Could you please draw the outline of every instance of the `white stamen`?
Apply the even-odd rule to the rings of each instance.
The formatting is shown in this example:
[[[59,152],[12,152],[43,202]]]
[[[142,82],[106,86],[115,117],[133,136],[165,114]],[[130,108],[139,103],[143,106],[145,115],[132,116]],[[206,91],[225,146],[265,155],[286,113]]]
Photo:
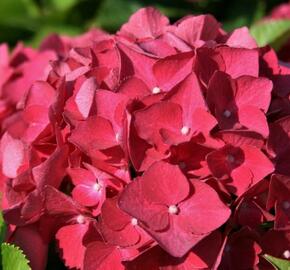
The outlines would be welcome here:
[[[227,118],[229,118],[230,117],[232,113],[228,110],[225,110],[223,113],[223,115]]]
[[[177,206],[175,205],[170,205],[168,209],[168,212],[171,214],[177,214],[179,210]]]
[[[224,252],[229,252],[231,249],[232,248],[228,245],[226,245],[224,249],[226,251]]]
[[[116,133],[115,138],[117,142],[120,142],[121,138],[121,134],[120,133]]]
[[[286,210],[290,208],[290,202],[288,201],[284,201],[282,204],[284,209]]]
[[[95,183],[93,186],[93,189],[98,192],[99,190],[100,192],[101,187],[102,187],[99,183]]]
[[[152,90],[152,93],[155,94],[159,94],[161,91],[162,90],[158,87],[154,87]]]
[[[190,131],[190,128],[186,126],[183,126],[180,131],[181,131],[182,135],[188,135]]]
[[[290,251],[289,250],[285,250],[283,253],[284,258],[289,259],[290,257]]]
[[[84,224],[85,222],[85,217],[82,215],[78,215],[76,221],[77,219],[77,223],[80,224]]]
[[[235,160],[234,156],[230,155],[227,156],[227,161],[231,163],[233,163]]]
[[[132,218],[131,220],[131,224],[134,226],[136,226],[138,224],[138,220],[136,218]]]

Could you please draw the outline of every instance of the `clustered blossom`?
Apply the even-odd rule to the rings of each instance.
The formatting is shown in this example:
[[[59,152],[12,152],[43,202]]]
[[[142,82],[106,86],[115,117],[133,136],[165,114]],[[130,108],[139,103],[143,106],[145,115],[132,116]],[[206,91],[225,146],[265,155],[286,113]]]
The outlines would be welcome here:
[[[188,16],[173,24],[155,8],[144,8],[134,13],[114,36],[94,29],[83,36],[71,39],[54,35],[47,38],[37,51],[19,45],[9,56],[6,44],[0,47],[1,128],[2,135],[0,149],[2,198],[5,219],[8,225],[7,241],[14,242],[22,248],[29,259],[33,270],[45,270],[49,247],[55,249],[68,269],[94,270],[101,269],[127,270],[242,269],[275,269],[261,257],[266,254],[285,259],[290,258],[290,68],[280,63],[271,47],[259,48],[245,27],[226,33],[211,15]]]

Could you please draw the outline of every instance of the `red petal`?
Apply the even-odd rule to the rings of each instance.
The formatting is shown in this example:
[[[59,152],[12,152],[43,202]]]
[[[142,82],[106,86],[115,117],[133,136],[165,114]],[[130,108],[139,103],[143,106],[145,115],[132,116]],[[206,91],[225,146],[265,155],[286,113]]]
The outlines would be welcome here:
[[[112,147],[119,144],[116,140],[115,134],[109,121],[97,116],[93,116],[86,119],[88,120],[79,123],[75,129],[74,129],[70,138],[70,141],[80,148],[80,149],[86,153],[93,153],[94,150],[104,149]],[[86,137],[86,140],[82,139]]]
[[[153,72],[157,81],[157,86],[161,88],[161,90],[165,91],[169,91],[173,87],[183,80],[186,76],[190,74],[192,70],[193,60],[193,52],[187,53],[181,53],[161,59],[156,62],[153,67]]]
[[[146,227],[150,227],[153,230],[163,230],[168,226],[169,222],[167,207],[160,205],[150,203],[145,199],[144,192],[141,181],[143,179],[137,179],[125,187],[119,198],[118,204],[121,209],[133,217],[137,218],[138,221],[143,222]]]
[[[164,204],[168,206],[177,204],[181,201],[185,199],[189,194],[189,183],[187,179],[181,171],[177,165],[171,165],[167,163],[161,161],[155,163],[149,168],[144,172],[142,179],[140,179],[143,190],[146,199],[150,202],[160,204]]]
[[[259,75],[259,55],[257,50],[246,49],[238,48],[224,47],[220,47],[215,50],[219,52],[223,59],[225,64],[225,72],[229,74],[232,78],[236,78],[244,75],[248,75],[256,77],[260,76]]]
[[[85,224],[77,224],[73,225],[68,225],[63,227],[59,229],[55,236],[58,241],[58,245],[62,252],[62,257],[64,260],[66,266],[70,268],[74,268],[83,269],[83,264],[85,251],[85,247],[82,243],[83,238],[87,231],[89,227]]]
[[[269,128],[267,123],[267,119],[265,115],[261,110],[256,107],[250,106],[243,106],[239,108],[238,112],[238,116],[240,124],[244,126],[250,130],[250,131],[254,131],[260,134],[265,138],[267,138],[269,134]],[[251,115],[251,117],[248,116]]]
[[[75,187],[72,192],[72,197],[83,206],[91,207],[97,205],[97,204],[102,202],[105,198],[105,190],[100,190],[98,191],[94,190],[93,184],[89,186],[84,184],[80,184]]]
[[[274,171],[274,167],[272,163],[260,150],[255,147],[249,146],[245,146],[241,149],[243,149],[245,157],[245,166],[250,169],[253,175],[253,180],[254,184],[261,180]]]
[[[138,135],[149,143],[154,144],[158,147],[158,146],[162,145],[160,133],[160,129],[164,129],[181,132],[180,131],[182,127],[182,113],[181,108],[179,105],[169,102],[162,102],[153,105],[145,109],[137,111],[135,114],[135,122],[134,122]]]
[[[191,180],[193,184],[194,188],[194,194],[189,198],[180,204],[180,214],[173,217],[173,221],[181,228],[186,232],[196,234],[205,234],[213,231],[225,223],[228,219],[231,213],[230,209],[221,201],[218,195],[213,188],[208,185],[197,180]]]
[[[130,223],[131,218],[124,212],[118,208],[117,203],[117,199],[116,197],[114,198],[110,198],[106,199],[102,207],[101,213],[104,224],[108,226],[110,229],[118,231],[123,229],[124,227]]]
[[[32,169],[32,173],[35,181],[37,184],[38,188],[42,189],[45,185],[50,185],[57,188],[59,187],[63,178],[66,173],[67,163],[68,147],[69,146],[65,145],[63,147],[59,148],[58,148],[51,154],[47,160]]]
[[[244,105],[248,105],[256,107],[267,113],[270,104],[271,96],[271,92],[273,87],[273,83],[269,79],[263,78],[257,78],[249,76],[243,76],[236,79],[236,87],[235,100],[238,107],[240,107]]]
[[[116,248],[116,247],[104,244],[104,243],[95,241],[97,242],[93,242],[87,246],[84,259],[84,270],[97,270],[95,269],[102,270],[125,270],[125,266],[121,263],[121,259],[120,254]]]

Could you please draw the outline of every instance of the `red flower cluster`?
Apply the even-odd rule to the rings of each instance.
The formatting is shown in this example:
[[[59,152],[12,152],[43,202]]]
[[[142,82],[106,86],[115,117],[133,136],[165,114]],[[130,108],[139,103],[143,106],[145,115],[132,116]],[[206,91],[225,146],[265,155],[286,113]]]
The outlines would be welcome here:
[[[4,44],[1,48],[1,129],[2,135],[0,153],[1,157],[4,217],[9,226],[7,240],[18,244],[29,257],[33,270],[45,270],[49,245],[58,251],[68,269],[94,270],[99,269],[129,270],[240,269],[274,269],[260,256],[265,253],[285,259],[290,259],[290,70],[280,64],[272,48],[258,48],[246,27],[227,33],[222,30],[219,23],[210,15],[188,16],[170,26],[168,19],[153,8],[144,8],[136,12],[117,34],[111,35],[95,30],[75,39],[52,36],[46,39],[37,52],[19,46],[10,57]]]

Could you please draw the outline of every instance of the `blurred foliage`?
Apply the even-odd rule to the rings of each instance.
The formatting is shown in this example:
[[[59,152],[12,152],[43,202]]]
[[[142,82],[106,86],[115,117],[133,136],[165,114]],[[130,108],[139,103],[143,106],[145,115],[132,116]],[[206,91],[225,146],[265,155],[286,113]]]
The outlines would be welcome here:
[[[158,8],[174,22],[182,16],[189,14],[211,13],[222,23],[227,31],[237,27],[244,25],[250,26],[268,13],[274,6],[284,2],[279,0],[0,0],[0,42],[7,42],[13,46],[20,40],[24,40],[28,44],[36,46],[43,37],[50,33],[54,32],[64,34],[73,35],[81,33],[93,26],[100,27],[110,32],[114,32],[127,20],[130,15],[140,7],[149,6],[154,6]]]
[[[270,44],[274,49],[279,50],[285,42],[289,39],[290,35],[290,20],[268,20],[270,21],[265,21],[254,24],[251,28],[251,33],[255,38],[260,46],[264,46],[268,44]]]

